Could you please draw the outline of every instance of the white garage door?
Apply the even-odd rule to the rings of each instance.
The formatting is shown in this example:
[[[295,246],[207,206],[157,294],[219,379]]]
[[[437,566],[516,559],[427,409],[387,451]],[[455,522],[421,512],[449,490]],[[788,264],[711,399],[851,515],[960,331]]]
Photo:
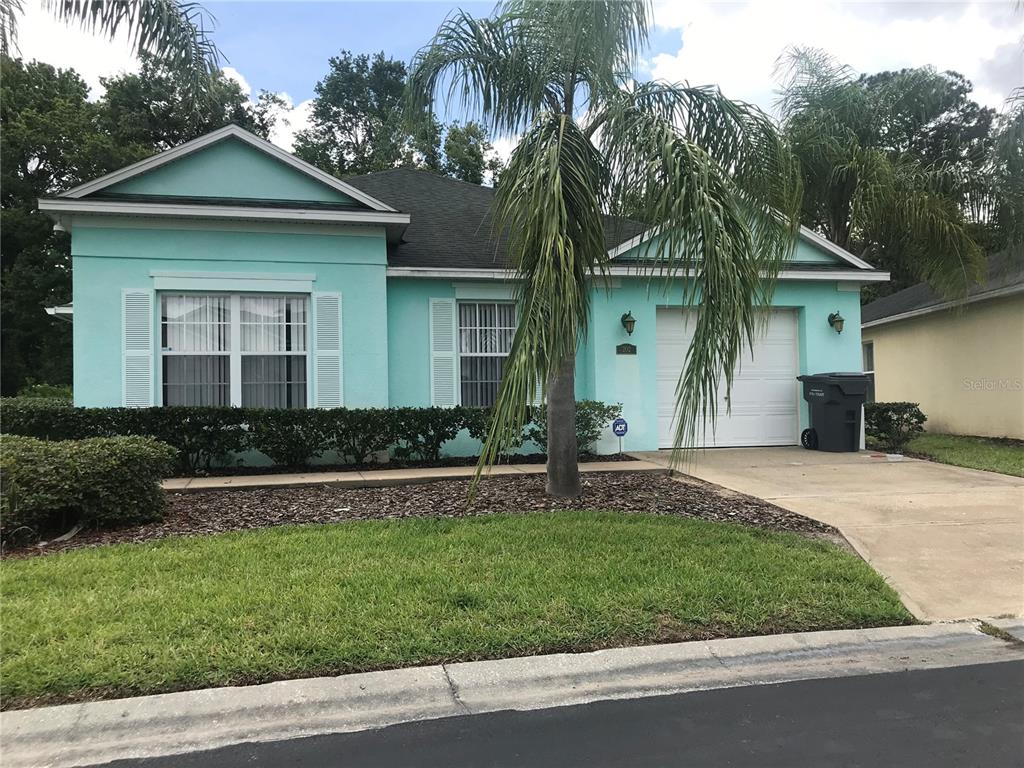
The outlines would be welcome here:
[[[767,329],[755,343],[752,351],[746,352],[738,365],[731,392],[731,415],[727,415],[723,380],[718,399],[716,431],[707,430],[702,445],[708,447],[780,445],[790,445],[798,443],[798,353],[796,312],[789,310],[773,310],[770,314]],[[695,313],[671,309],[657,309],[657,376],[659,443],[661,447],[672,447],[675,433],[674,409],[676,400],[676,387],[691,340]]]

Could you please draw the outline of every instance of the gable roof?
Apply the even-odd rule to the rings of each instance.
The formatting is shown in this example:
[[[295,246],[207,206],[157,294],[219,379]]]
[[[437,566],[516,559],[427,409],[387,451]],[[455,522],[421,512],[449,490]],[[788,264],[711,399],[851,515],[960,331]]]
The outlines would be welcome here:
[[[264,153],[322,184],[348,196],[374,211],[395,212],[394,208],[383,202],[300,159],[264,139],[258,137],[233,123],[205,135],[110,173],[60,194],[58,198],[80,199],[144,174],[218,143],[230,139],[238,140]]]
[[[984,281],[970,288],[966,298],[950,301],[937,294],[927,283],[923,282],[868,303],[861,310],[862,327],[867,328],[984,300],[1024,292],[1024,258],[1005,252],[989,257]]]
[[[873,266],[836,244],[805,226],[801,225],[797,236],[803,241],[837,258],[841,261],[857,269],[875,271]],[[657,231],[647,232],[641,231],[635,236],[610,250],[609,257],[614,258],[627,252],[651,240],[657,235]]]
[[[399,168],[348,178],[346,182],[367,194],[387,200],[412,217],[400,243],[389,247],[388,262],[390,267],[507,270],[510,266],[505,239],[495,237],[491,210],[495,189],[415,169]],[[605,245],[610,249],[641,232],[643,227],[635,221],[606,217]]]

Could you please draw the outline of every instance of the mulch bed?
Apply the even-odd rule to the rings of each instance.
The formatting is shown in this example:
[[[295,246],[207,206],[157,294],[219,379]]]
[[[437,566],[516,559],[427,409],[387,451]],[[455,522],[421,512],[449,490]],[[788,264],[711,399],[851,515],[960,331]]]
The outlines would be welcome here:
[[[333,472],[415,468],[459,467],[474,466],[478,463],[478,456],[453,457],[447,456],[438,461],[390,459],[387,463],[369,462],[338,464],[315,464],[300,466],[274,465],[260,466],[231,466],[215,467],[197,472],[197,476],[237,476],[321,472]],[[634,457],[624,453],[603,455],[585,453],[578,456],[579,463],[618,461],[637,461]],[[514,456],[514,464],[544,464],[547,459],[546,454],[534,453]]]
[[[108,531],[83,531],[72,539],[43,546],[29,545],[7,551],[4,556],[23,557],[116,543],[149,541],[172,536],[191,536],[292,524],[336,523],[354,520],[476,516],[499,512],[516,513],[561,509],[578,510],[613,510],[683,516],[836,539],[838,531],[827,525],[757,499],[694,480],[680,482],[663,475],[609,472],[583,474],[583,496],[573,500],[548,498],[543,475],[503,476],[482,479],[474,502],[467,506],[468,480],[458,480],[379,488],[338,488],[327,485],[286,488],[169,493],[167,514],[161,522]]]

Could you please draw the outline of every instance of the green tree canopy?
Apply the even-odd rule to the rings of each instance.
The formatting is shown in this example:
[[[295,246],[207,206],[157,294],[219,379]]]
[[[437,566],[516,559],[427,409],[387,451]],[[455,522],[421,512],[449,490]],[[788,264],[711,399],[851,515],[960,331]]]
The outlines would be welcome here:
[[[470,121],[463,126],[453,123],[448,127],[444,141],[444,172],[451,177],[475,184],[483,184],[488,175],[495,184],[503,168],[503,163],[488,140],[486,131],[478,122]]]
[[[140,71],[101,79],[105,91],[99,112],[104,130],[122,143],[141,146],[146,154],[174,147],[232,122],[264,138],[268,137],[284,104],[278,95],[262,91],[256,103],[252,103],[239,84],[218,71],[212,75],[206,98],[197,101],[192,97],[190,76],[169,66],[164,60],[143,53]]]
[[[381,52],[371,56],[343,51],[329,60],[330,72],[316,84],[310,127],[297,133],[294,151],[297,156],[337,176],[356,175],[414,163],[414,149],[427,149],[425,164],[436,168],[441,164],[436,149],[439,139],[437,124],[427,124],[418,133],[418,139],[403,127],[399,110],[405,86],[406,66],[400,61],[388,58]]]
[[[963,79],[923,68],[862,78],[821,50],[793,49],[780,60],[781,88],[779,103],[785,133],[801,165],[804,187],[803,222],[839,245],[894,273],[894,289],[923,279],[948,295],[962,294],[981,276],[984,259],[966,218],[963,202],[964,179],[969,177],[973,145],[968,132],[958,132],[958,118],[972,109],[964,100]],[[975,121],[983,125],[990,116],[978,114]]]
[[[453,123],[446,130],[433,114],[410,125],[403,112],[407,72],[404,62],[386,57],[383,51],[371,56],[344,51],[330,59],[330,72],[316,85],[310,127],[297,133],[294,150],[297,156],[338,177],[362,174],[399,167],[416,167],[479,184],[500,170],[501,164],[488,140],[486,129],[478,123],[469,122],[463,126]]]

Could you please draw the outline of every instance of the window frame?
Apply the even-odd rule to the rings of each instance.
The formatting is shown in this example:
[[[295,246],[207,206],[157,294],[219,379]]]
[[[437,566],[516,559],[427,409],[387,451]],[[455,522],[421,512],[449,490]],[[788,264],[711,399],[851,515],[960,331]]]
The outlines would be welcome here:
[[[870,379],[867,393],[866,402],[871,403],[875,402],[875,377],[874,344],[873,340],[862,341],[861,345],[862,359],[862,373],[869,375]],[[871,367],[869,371],[866,366],[866,358],[870,355],[871,359]]]
[[[314,353],[313,332],[315,324],[312,296],[307,292],[257,291],[234,292],[221,290],[157,290],[155,305],[156,313],[155,358],[156,377],[155,386],[156,396],[154,401],[157,406],[164,406],[164,366],[163,361],[165,356],[225,356],[229,358],[229,407],[242,407],[242,356],[288,356],[305,355],[305,385],[306,409],[313,407],[313,359]],[[226,296],[229,300],[229,348],[228,352],[187,351],[177,352],[165,350],[163,343],[163,299],[168,296]],[[299,298],[304,300],[306,308],[306,350],[302,352],[289,351],[267,352],[244,352],[241,348],[241,301],[242,297]]]
[[[490,352],[462,352],[462,342],[461,307],[465,305],[472,305],[477,307],[481,305],[502,306],[511,306],[513,315],[512,327],[494,325],[492,330],[507,330],[511,328],[513,335],[518,326],[518,305],[514,300],[502,299],[479,299],[467,298],[455,300],[455,345],[457,405],[463,405],[462,384],[462,357],[473,358],[502,358],[507,360],[509,352],[500,353]],[[484,327],[478,325],[473,327],[478,330]],[[492,407],[493,403],[487,406],[478,407]],[[497,309],[494,316],[497,320]]]

